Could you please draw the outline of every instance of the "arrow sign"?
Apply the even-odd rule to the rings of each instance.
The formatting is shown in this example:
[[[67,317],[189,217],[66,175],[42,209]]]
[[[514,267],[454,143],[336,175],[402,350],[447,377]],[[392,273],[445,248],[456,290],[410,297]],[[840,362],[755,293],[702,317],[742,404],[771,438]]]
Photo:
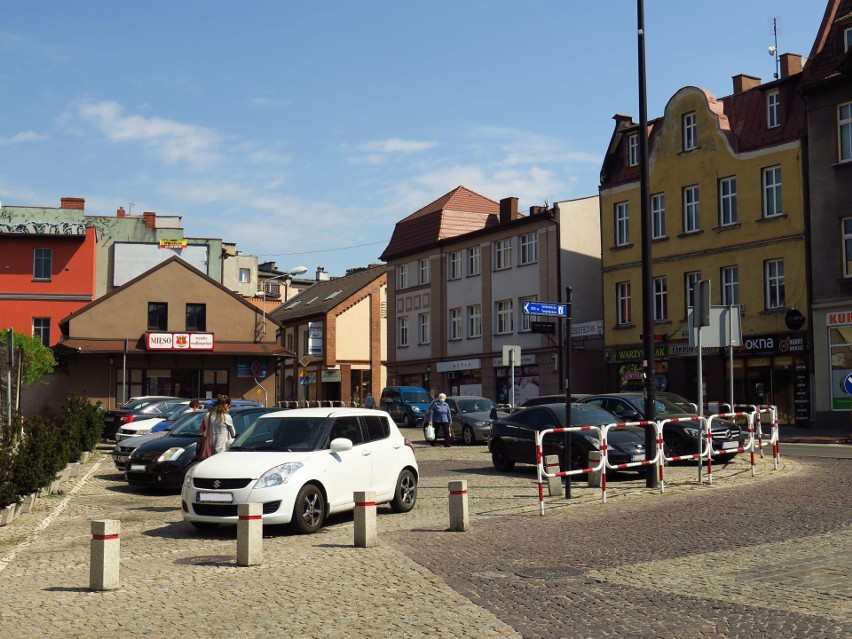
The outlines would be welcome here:
[[[533,315],[568,317],[567,309],[569,307],[565,304],[545,303],[524,301],[522,306],[524,314]]]

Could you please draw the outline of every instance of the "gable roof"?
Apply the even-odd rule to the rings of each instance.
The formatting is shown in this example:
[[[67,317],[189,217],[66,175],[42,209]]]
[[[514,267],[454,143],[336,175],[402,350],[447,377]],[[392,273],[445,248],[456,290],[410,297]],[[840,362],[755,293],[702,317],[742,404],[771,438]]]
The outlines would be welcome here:
[[[439,241],[499,224],[500,204],[495,201],[480,195],[462,186],[458,187],[397,222],[390,241],[380,258],[385,261],[421,250],[435,244]]]
[[[852,48],[844,52],[844,29],[852,26],[852,0],[828,0],[824,16],[810,53],[808,64],[805,69],[805,79],[802,90],[806,93],[818,85],[829,82],[842,80],[844,76],[848,78],[852,64]]]

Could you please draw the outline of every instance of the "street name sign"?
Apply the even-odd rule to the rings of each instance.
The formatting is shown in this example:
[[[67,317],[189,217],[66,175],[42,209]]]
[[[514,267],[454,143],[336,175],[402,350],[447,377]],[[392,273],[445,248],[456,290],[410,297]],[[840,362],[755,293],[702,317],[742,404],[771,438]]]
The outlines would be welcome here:
[[[556,316],[561,317],[567,317],[568,313],[567,312],[568,304],[563,304],[524,301],[522,309],[524,313],[530,315]]]

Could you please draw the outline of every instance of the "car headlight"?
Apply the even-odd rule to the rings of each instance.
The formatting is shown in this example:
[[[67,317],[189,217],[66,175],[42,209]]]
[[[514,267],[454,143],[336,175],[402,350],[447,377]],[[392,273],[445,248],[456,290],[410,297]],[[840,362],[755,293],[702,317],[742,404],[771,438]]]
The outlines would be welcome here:
[[[160,462],[164,462],[173,461],[177,459],[187,450],[182,447],[172,447],[167,450],[161,454],[157,461]]]
[[[689,427],[687,427],[683,429],[687,434],[696,439],[700,437],[701,435],[700,429]]]
[[[304,465],[299,462],[289,462],[277,466],[270,469],[263,474],[254,485],[253,489],[272,487],[285,484],[292,475]]]
[[[415,413],[420,413],[421,411],[421,409],[420,408],[415,406],[416,407],[412,407],[412,412]]]
[[[192,469],[191,467],[189,471],[185,473],[183,481],[183,488],[186,488],[191,487],[192,483],[193,467]]]
[[[490,427],[491,423],[490,421],[486,421],[482,420],[484,421],[476,421],[474,422],[474,426],[481,428],[485,428]]]

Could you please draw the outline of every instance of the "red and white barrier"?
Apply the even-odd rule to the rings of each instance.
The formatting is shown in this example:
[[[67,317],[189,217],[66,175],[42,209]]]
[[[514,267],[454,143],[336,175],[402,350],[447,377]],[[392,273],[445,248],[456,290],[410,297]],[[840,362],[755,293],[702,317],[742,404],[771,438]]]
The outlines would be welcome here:
[[[544,515],[544,478],[561,477],[572,475],[586,474],[590,472],[603,471],[601,476],[602,500],[605,501],[606,481],[605,467],[606,455],[603,446],[604,439],[603,432],[604,427],[592,426],[581,426],[579,427],[556,427],[535,432],[537,474],[540,514]],[[551,433],[561,433],[580,432],[583,431],[593,431],[597,432],[602,443],[602,452],[601,459],[595,467],[589,468],[576,469],[569,471],[558,471],[554,473],[548,473],[544,468],[543,440],[545,435]]]
[[[663,454],[662,424],[659,422],[643,420],[641,421],[627,422],[611,424],[604,427],[603,435],[604,439],[601,445],[601,451],[603,455],[605,463],[605,468],[616,470],[621,470],[629,468],[652,465],[656,463],[659,467],[659,479],[661,493],[664,489]],[[645,459],[637,461],[614,464],[609,463],[608,454],[604,454],[608,449],[606,442],[606,436],[610,429],[618,427],[629,427],[627,426],[645,427],[652,426],[655,431],[655,448],[653,458],[650,460]],[[602,480],[604,486],[605,471]]]
[[[733,454],[743,452],[750,452],[751,476],[755,476],[756,470],[754,454],[755,442],[755,434],[754,425],[755,413],[751,412],[737,411],[738,412],[721,413],[712,415],[708,421],[708,429],[712,429],[712,424],[714,419],[724,419],[735,420],[739,418],[746,418],[748,422],[748,440],[744,445],[720,450],[712,451],[715,455]]]

